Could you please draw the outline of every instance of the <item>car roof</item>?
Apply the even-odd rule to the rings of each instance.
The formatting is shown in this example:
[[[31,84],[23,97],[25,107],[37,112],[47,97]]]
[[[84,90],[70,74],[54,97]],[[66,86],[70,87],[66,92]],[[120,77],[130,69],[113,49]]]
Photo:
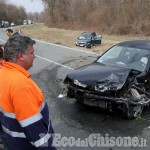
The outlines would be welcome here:
[[[127,41],[116,44],[116,45],[126,47],[136,48],[141,49],[145,49],[150,50],[150,40],[134,40],[130,41]]]

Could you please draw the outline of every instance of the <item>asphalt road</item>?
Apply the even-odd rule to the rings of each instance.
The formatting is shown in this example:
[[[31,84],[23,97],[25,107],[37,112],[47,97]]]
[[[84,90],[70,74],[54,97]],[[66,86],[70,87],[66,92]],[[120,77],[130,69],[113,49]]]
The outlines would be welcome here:
[[[97,55],[94,53],[68,48],[60,45],[56,45],[37,40],[35,47],[34,45],[36,57],[33,67],[29,70],[31,74],[34,81],[39,85],[43,92],[46,100],[48,102],[52,124],[54,128],[56,134],[55,139],[55,145],[57,145],[59,150],[71,150],[80,150],[82,149],[89,150],[93,149],[98,150],[98,149],[103,150],[149,150],[150,144],[150,110],[145,110],[141,118],[130,120],[124,119],[119,111],[114,113],[102,110],[98,108],[92,107],[87,107],[79,104],[73,99],[69,99],[65,97],[61,98],[57,98],[60,94],[64,93],[65,87],[63,80],[66,74],[79,66],[90,63],[96,59]],[[5,34],[5,29],[0,29],[0,41],[4,43],[7,39],[7,36]],[[125,143],[128,141],[130,143]]]

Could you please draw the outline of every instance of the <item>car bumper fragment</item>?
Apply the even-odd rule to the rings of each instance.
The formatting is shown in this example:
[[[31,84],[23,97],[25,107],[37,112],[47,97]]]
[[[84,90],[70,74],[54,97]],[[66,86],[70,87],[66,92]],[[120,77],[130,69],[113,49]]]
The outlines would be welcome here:
[[[132,100],[134,101],[132,101],[126,98],[109,97],[105,96],[96,95],[89,93],[84,93],[83,95],[84,99],[84,103],[86,103],[85,101],[88,99],[92,100],[90,101],[94,103],[97,101],[97,106],[99,102],[102,101],[109,102],[117,104],[124,104],[137,105],[141,105],[145,106],[143,105],[148,105],[150,101],[150,99],[146,101],[145,100],[137,101]]]

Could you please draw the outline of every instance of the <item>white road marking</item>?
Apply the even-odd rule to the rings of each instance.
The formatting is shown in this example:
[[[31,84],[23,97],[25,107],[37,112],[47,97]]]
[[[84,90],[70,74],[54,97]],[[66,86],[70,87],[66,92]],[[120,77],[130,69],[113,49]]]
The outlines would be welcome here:
[[[40,56],[36,55],[35,56],[37,57],[44,60],[52,63],[65,68],[72,70],[75,70],[73,68],[66,66],[56,62],[50,60]]]
[[[7,42],[1,39],[0,40],[0,41],[5,42]]]
[[[77,49],[68,47],[66,46],[55,44],[43,41],[35,39],[33,40],[35,40],[42,43],[52,45],[59,47],[62,47],[74,50],[74,51],[78,51],[86,53],[87,53],[98,55],[96,53],[88,51],[82,50]]]

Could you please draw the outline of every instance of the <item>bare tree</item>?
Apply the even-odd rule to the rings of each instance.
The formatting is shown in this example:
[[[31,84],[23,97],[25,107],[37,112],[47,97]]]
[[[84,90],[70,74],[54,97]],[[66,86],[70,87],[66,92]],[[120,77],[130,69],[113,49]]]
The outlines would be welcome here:
[[[54,13],[54,12],[56,5],[56,0],[42,0],[45,5],[46,9],[47,7],[46,12],[47,10],[53,22],[55,22]]]

